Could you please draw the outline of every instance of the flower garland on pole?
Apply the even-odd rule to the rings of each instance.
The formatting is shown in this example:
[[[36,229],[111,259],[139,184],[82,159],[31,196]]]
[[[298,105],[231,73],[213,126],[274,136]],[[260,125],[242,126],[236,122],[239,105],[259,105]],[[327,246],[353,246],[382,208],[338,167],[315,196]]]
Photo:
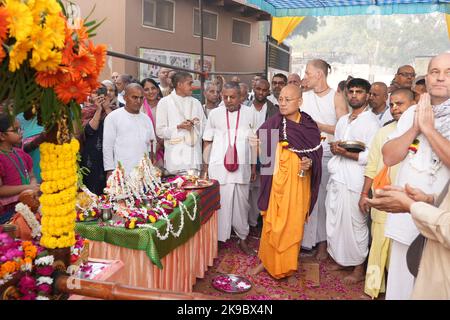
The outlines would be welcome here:
[[[0,103],[8,102],[13,106],[6,111],[16,114],[30,110],[35,114],[47,133],[47,141],[40,146],[42,178],[41,190],[43,194],[40,199],[42,206],[42,233],[41,244],[49,249],[68,248],[75,244],[75,225],[76,213],[75,209],[78,177],[77,156],[80,144],[73,137],[75,123],[79,128],[81,111],[80,104],[84,102],[90,94],[100,86],[98,79],[106,58],[106,46],[93,44],[89,39],[101,22],[80,20],[80,24],[73,28],[68,21],[68,16],[61,0],[0,0]]]

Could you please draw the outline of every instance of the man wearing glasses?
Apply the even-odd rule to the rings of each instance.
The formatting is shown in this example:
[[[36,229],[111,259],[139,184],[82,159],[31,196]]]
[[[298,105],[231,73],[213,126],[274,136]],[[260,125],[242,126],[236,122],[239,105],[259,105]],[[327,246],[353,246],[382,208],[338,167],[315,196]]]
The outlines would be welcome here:
[[[278,98],[282,89],[287,85],[287,78],[284,74],[280,73],[273,75],[271,86],[272,85],[271,91],[273,91],[271,95],[266,98],[275,105],[278,105]]]
[[[120,160],[126,174],[130,174],[133,168],[138,165],[139,161],[143,158],[145,154],[150,155],[151,145],[156,139],[152,123],[146,114],[140,112],[144,97],[144,93],[143,89],[139,84],[131,83],[125,89],[124,99],[126,103],[124,108],[120,108],[113,111],[106,117],[104,122],[103,147],[103,152],[104,168],[107,173],[107,179],[117,166]]]
[[[394,91],[396,89],[402,88],[411,89],[413,83],[416,76],[415,71],[413,67],[409,65],[406,65],[399,67],[396,74],[394,78],[393,84],[391,88],[390,92]]]

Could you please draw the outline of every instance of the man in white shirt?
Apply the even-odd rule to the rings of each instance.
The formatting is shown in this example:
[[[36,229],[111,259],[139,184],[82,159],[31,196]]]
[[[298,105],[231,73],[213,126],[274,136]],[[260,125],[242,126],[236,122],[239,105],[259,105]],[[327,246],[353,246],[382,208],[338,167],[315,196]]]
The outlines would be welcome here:
[[[161,99],[158,104],[158,111],[156,117],[156,135],[164,140],[164,146],[165,150],[164,159],[164,167],[170,173],[175,174],[178,172],[193,169],[201,170],[202,160],[202,136],[204,128],[206,124],[206,118],[201,103],[196,99],[192,97],[192,88],[193,80],[191,74],[184,72],[178,72],[173,75],[172,79],[175,90],[167,96]]]
[[[271,89],[272,93],[267,99],[273,103],[274,105],[278,105],[278,98],[281,92],[282,88],[286,86],[287,84],[287,78],[284,74],[280,73],[273,75],[271,86],[272,85]]]
[[[379,121],[380,127],[382,127],[389,121],[394,120],[391,114],[390,109],[387,104],[388,96],[388,89],[386,84],[382,82],[373,82],[369,94],[368,102],[372,112],[376,115]]]
[[[212,82],[206,82],[205,85],[204,95],[205,99],[204,110],[206,118],[208,118],[210,112],[218,106],[219,102],[219,94],[217,86]]]
[[[302,83],[303,99],[301,110],[310,115],[317,124],[321,132],[323,152],[322,163],[322,174],[318,197],[316,204],[305,226],[302,244],[302,248],[311,249],[316,246],[317,250],[315,256],[317,260],[322,261],[328,258],[327,248],[326,219],[325,199],[327,193],[326,189],[329,178],[329,173],[327,167],[328,163],[333,155],[331,154],[329,143],[334,140],[335,125],[342,116],[348,113],[347,104],[343,95],[337,92],[328,85],[327,80],[328,73],[331,69],[330,65],[324,60],[316,59],[308,62]],[[306,86],[307,92],[304,91]]]
[[[269,93],[270,85],[268,81],[262,78],[257,80],[254,89],[255,93],[253,102],[251,108],[254,114],[255,121],[255,127],[253,128],[254,134],[264,122],[269,118],[279,112],[279,108],[266,99]],[[260,215],[260,211],[258,208],[258,202],[260,186],[260,174],[259,165],[257,165],[256,176],[255,181],[251,182],[250,186],[249,201],[250,205],[249,218],[249,223],[252,233],[258,233],[256,229]]]
[[[330,174],[330,178],[327,188],[327,194],[325,202],[326,212],[327,251],[336,263],[332,269],[336,270],[350,266],[354,267],[353,272],[342,280],[347,284],[352,284],[365,280],[365,274],[364,263],[368,254],[369,236],[369,231],[367,223],[367,213],[361,213],[358,206],[360,195],[364,180],[364,171],[371,143],[374,136],[379,129],[379,125],[375,115],[370,111],[365,111],[370,88],[370,84],[366,79],[354,78],[347,85],[347,94],[352,113],[342,116],[336,125],[335,136],[336,141],[329,144],[334,157],[328,162],[328,170]],[[345,141],[358,141],[364,143],[366,149],[359,153],[346,150],[338,144]]]
[[[239,246],[246,254],[255,255],[254,251],[248,246],[247,239],[249,232],[248,216],[249,206],[248,199],[250,182],[256,178],[256,165],[250,163],[251,148],[249,142],[249,135],[253,135],[252,128],[255,128],[253,113],[251,109],[240,104],[240,86],[231,82],[224,85],[222,92],[222,96],[225,106],[220,106],[212,111],[209,116],[203,137],[205,160],[203,171],[208,173],[210,178],[218,180],[220,184],[221,207],[218,213],[218,240],[224,242],[230,238],[232,226],[239,239]]]
[[[156,140],[152,123],[145,114],[139,111],[143,102],[143,88],[138,84],[133,83],[128,85],[125,89],[124,99],[126,103],[125,107],[114,110],[107,116],[104,123],[103,144],[103,154],[104,168],[108,177],[120,162],[125,170],[125,174],[130,174],[132,170],[146,154],[150,156],[151,144]]]
[[[386,142],[382,149],[385,165],[392,166],[400,162],[397,178],[395,185],[402,187],[408,184],[412,187],[421,189],[428,194],[440,194],[450,177],[450,53],[443,53],[431,59],[425,79],[428,93],[422,94],[417,106],[413,106],[403,113],[398,123],[396,131],[388,137],[390,141]],[[392,238],[392,245],[386,292],[386,299],[410,299],[415,279],[406,267],[406,254],[409,246],[419,233],[409,214],[405,213],[393,215],[388,213],[385,231],[386,237]]]
[[[169,76],[169,74],[171,71],[171,69],[163,67],[162,66],[158,73],[159,85],[161,92],[164,97],[168,95],[169,94],[171,90],[170,85],[171,80]]]
[[[247,84],[242,82],[240,83],[239,83],[241,94],[241,104],[247,106],[251,106],[252,102],[247,99],[248,95],[249,88]]]
[[[257,81],[262,78],[261,76],[257,75],[255,75],[252,80],[252,89],[250,93],[248,94],[247,99],[248,100],[252,103],[255,95],[255,86]]]

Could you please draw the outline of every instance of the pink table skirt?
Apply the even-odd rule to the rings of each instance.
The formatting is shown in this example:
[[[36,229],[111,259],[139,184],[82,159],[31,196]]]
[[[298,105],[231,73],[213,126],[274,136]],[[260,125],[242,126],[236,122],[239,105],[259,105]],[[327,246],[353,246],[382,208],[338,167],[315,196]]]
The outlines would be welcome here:
[[[208,266],[213,266],[213,261],[217,256],[218,249],[217,228],[217,210],[206,223],[202,225],[199,231],[185,243],[174,250],[164,257],[161,261],[163,266],[162,270],[155,266],[149,259],[144,251],[125,248],[109,244],[104,242],[90,241],[89,257],[110,260],[120,260],[124,262],[124,267],[118,272],[113,275],[108,281],[116,282],[130,286],[154,289],[160,289],[181,292],[192,292],[192,289],[196,282],[196,278],[203,278]]]

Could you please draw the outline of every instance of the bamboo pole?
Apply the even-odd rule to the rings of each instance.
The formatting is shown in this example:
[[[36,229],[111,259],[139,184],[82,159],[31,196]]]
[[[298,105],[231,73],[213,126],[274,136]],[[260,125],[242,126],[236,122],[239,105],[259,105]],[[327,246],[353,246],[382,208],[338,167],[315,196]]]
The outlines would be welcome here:
[[[161,290],[141,288],[128,286],[112,282],[105,282],[90,280],[77,279],[64,275],[58,275],[55,282],[55,287],[58,293],[75,294],[95,298],[106,300],[224,300],[223,298],[195,293],[184,293]]]

